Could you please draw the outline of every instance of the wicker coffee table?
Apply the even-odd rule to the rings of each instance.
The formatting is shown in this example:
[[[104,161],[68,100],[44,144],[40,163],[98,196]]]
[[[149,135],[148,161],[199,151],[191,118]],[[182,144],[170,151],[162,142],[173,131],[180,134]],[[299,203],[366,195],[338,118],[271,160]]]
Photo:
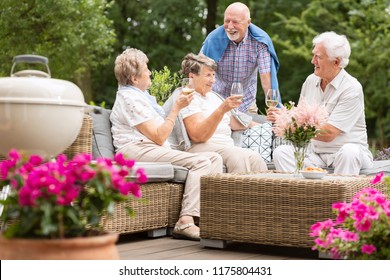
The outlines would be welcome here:
[[[201,245],[206,247],[225,248],[228,241],[243,242],[270,245],[309,248],[313,246],[313,240],[309,235],[311,225],[318,221],[334,218],[331,208],[332,203],[342,201],[349,201],[356,192],[370,185],[372,177],[350,176],[338,176],[330,175],[318,180],[313,180],[293,177],[291,174],[272,172],[240,175],[234,174],[223,174],[204,176],[201,181],[201,212],[200,227]],[[374,186],[382,191],[386,190],[385,184],[383,183]]]

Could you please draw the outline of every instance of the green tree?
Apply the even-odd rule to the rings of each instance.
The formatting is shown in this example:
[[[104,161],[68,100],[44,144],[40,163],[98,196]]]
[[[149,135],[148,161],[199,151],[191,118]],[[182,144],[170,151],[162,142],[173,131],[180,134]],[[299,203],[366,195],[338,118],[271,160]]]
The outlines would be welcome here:
[[[197,0],[189,0],[185,2],[178,0],[137,0],[133,1],[123,0],[116,0],[109,12],[109,17],[113,20],[117,36],[118,42],[107,66],[100,67],[95,73],[93,78],[94,82],[95,101],[98,102],[105,100],[108,106],[112,105],[115,98],[117,83],[113,72],[115,57],[125,49],[131,47],[142,50],[149,57],[149,68],[152,70],[160,70],[167,66],[173,72],[179,72],[182,58],[189,52],[198,52],[204,37],[203,29],[206,16],[205,2]]]
[[[280,36],[285,37],[289,36],[288,30],[286,30],[283,23],[276,13],[283,11],[283,15],[287,17],[300,14],[311,0],[264,0],[260,1],[252,0],[247,0],[242,2],[248,6],[251,12],[251,22],[266,31],[273,40],[280,63],[280,69],[278,73],[279,85],[283,101],[296,100],[298,97],[300,89],[305,77],[312,69],[310,62],[300,57],[292,56],[285,52],[285,47],[276,39]],[[217,5],[217,9],[208,10],[207,17],[207,33],[211,32],[215,27],[223,24],[224,10],[233,2],[230,0],[207,0],[207,7]],[[257,105],[261,112],[265,112],[264,96],[260,94],[257,97]],[[261,84],[258,82],[258,92],[262,92]],[[294,71],[292,71],[291,65],[294,65]],[[215,20],[213,23],[211,19]]]
[[[106,16],[105,12],[109,6],[106,0],[24,0],[20,1],[2,0],[0,4],[0,47],[1,51],[0,56],[0,76],[9,76],[13,56],[21,54],[36,54],[45,56],[49,58],[49,64],[53,77],[73,81],[81,88],[87,101],[91,99],[91,92],[90,71],[100,65],[106,63],[115,41],[115,35],[112,23]]]
[[[282,97],[283,102],[293,101],[297,101],[300,91],[303,82],[308,73],[312,72],[310,61],[298,56],[292,56],[288,54],[288,49],[277,39],[280,37],[285,38],[289,38],[290,36],[289,30],[285,28],[284,24],[277,15],[282,12],[285,17],[289,17],[299,15],[307,6],[312,0],[292,0],[288,1],[284,0],[261,0],[263,1],[249,0],[247,4],[251,11],[252,22],[267,32],[272,39],[280,62],[280,68],[278,73],[279,87]],[[257,103],[259,108],[262,112],[265,112],[264,98],[260,95],[258,95]],[[263,92],[259,84],[258,92]]]
[[[165,65],[173,72],[179,71],[182,58],[189,52],[198,53],[207,34],[223,23],[224,12],[227,6],[233,2],[229,0],[189,0],[183,5],[183,1],[173,0],[161,0],[157,1],[147,0],[142,1],[138,0],[129,1],[125,0],[116,0],[109,12],[109,18],[113,20],[117,38],[117,42],[114,52],[109,59],[110,64],[95,69],[93,77],[94,97],[96,102],[106,101],[108,107],[112,106],[117,86],[113,71],[115,58],[120,53],[127,47],[134,47],[140,49],[146,53],[150,60],[149,66],[151,70],[161,70]],[[298,15],[310,0],[267,0],[257,1],[243,1],[251,10],[252,22],[267,31],[272,39],[280,34],[288,34],[281,21],[274,13],[281,10],[286,15]],[[274,41],[281,65],[279,73],[280,88],[283,95],[283,100],[291,100],[298,96],[300,88],[306,75],[312,70],[309,62],[301,58],[284,54],[283,46]],[[264,98],[258,100],[259,108],[264,108]],[[297,68],[292,71],[290,65],[294,65]]]

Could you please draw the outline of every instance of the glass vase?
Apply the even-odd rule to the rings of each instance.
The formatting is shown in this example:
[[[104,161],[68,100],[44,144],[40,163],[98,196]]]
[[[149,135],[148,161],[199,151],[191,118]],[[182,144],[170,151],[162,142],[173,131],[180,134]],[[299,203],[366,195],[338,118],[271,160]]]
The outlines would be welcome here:
[[[309,144],[305,144],[303,145],[293,145],[294,149],[295,167],[294,175],[295,177],[299,177],[300,176],[300,172],[303,170],[304,166],[304,160],[305,158],[308,145]]]

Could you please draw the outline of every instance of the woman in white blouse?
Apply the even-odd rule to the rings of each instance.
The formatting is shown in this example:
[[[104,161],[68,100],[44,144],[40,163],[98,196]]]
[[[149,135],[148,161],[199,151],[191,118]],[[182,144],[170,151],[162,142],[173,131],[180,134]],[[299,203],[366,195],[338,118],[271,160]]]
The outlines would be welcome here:
[[[195,154],[171,149],[170,144],[167,139],[171,133],[180,110],[188,105],[193,98],[193,94],[187,95],[180,94],[167,116],[157,103],[154,97],[149,94],[147,90],[151,85],[150,72],[147,65],[149,59],[142,51],[132,48],[126,50],[116,58],[114,70],[119,86],[110,118],[112,125],[113,142],[117,152],[139,161],[162,162],[170,162],[175,165],[186,167],[189,170],[183,195],[180,217],[175,226],[172,237],[199,240],[199,227],[195,225],[194,217],[200,217],[200,176],[209,174],[222,173],[222,159],[220,155],[212,152],[200,153]]]
[[[263,171],[267,170],[267,166],[259,153],[252,150],[235,146],[231,134],[233,130],[243,130],[248,128],[242,124],[231,114],[231,110],[238,108],[242,101],[242,96],[231,96],[224,99],[211,90],[215,80],[215,72],[217,65],[214,60],[202,54],[197,55],[192,53],[185,56],[182,62],[182,72],[184,76],[192,78],[195,89],[195,95],[193,100],[190,105],[184,108],[181,112],[184,122],[186,130],[191,141],[191,147],[186,151],[196,153],[208,151],[212,151],[216,152],[222,156],[223,162],[229,173],[237,173]],[[256,125],[258,123],[250,122],[249,127]]]

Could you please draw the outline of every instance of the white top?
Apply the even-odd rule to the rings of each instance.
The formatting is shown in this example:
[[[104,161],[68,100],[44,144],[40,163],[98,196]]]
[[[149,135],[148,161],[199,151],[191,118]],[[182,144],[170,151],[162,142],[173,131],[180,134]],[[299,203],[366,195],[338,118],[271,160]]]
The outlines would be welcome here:
[[[210,116],[223,102],[216,94],[212,92],[208,92],[204,97],[198,93],[195,94],[194,98],[189,105],[181,110],[181,112],[183,119],[194,114],[199,113],[203,113],[204,117],[206,118]],[[216,130],[211,138],[206,142],[211,143],[224,144],[234,146],[234,142],[231,136],[232,131],[230,125],[231,118],[230,120],[231,112],[224,114],[224,115]]]
[[[117,151],[126,145],[132,142],[138,142],[149,139],[141,133],[135,126],[147,121],[154,119],[159,126],[164,122],[164,118],[157,113],[148,100],[146,94],[134,87],[128,86],[118,90],[110,118],[112,125],[111,131],[113,136],[113,143]],[[169,143],[167,140],[163,146],[170,147]]]
[[[338,75],[326,86],[325,91],[322,91],[320,84],[321,78],[313,74],[308,77],[302,87],[300,98],[304,98],[310,104],[323,104],[326,108],[329,115],[328,123],[341,130],[341,134],[336,137],[332,142],[325,142],[312,140],[314,153],[336,153],[344,144],[351,143],[359,144],[364,152],[371,155],[370,151],[368,150],[367,135],[364,108],[364,97],[362,87],[358,80],[342,69]]]

